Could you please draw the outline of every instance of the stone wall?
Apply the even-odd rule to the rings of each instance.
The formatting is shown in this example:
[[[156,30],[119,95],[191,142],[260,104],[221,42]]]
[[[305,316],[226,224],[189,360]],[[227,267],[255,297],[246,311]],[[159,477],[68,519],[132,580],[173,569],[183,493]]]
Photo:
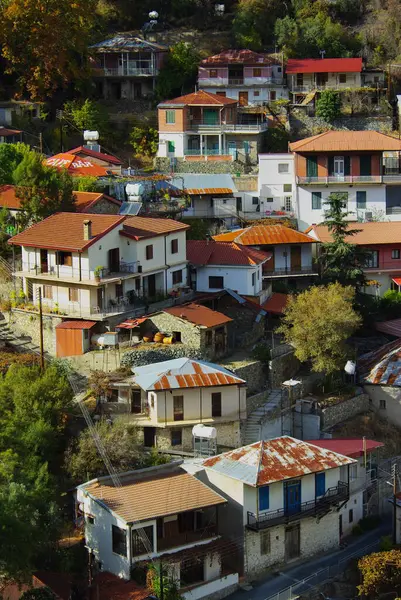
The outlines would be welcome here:
[[[295,376],[299,368],[300,364],[299,360],[296,358],[293,349],[279,356],[274,357],[269,363],[270,375],[270,385],[272,389],[276,389],[280,387],[283,381],[287,380]]]
[[[269,379],[268,365],[260,361],[249,359],[246,361],[236,361],[230,362],[229,358],[223,361],[220,361],[221,366],[234,372],[239,377],[243,379],[247,382],[247,394],[255,394],[267,388]]]
[[[25,335],[31,337],[32,341],[39,346],[40,344],[40,334],[39,317],[38,313],[31,312],[15,309],[7,314],[7,320],[10,326],[10,329],[18,335]],[[55,316],[43,315],[43,330],[44,350],[52,355],[56,355],[56,334],[55,329],[58,324],[62,322],[62,318]]]
[[[185,321],[167,313],[162,312],[162,313],[148,316],[148,322],[152,323],[154,332],[158,331],[170,334],[174,332],[181,332],[181,342],[185,345],[192,348],[199,349],[201,348],[201,329],[188,321]]]
[[[271,390],[266,389],[256,394],[246,397],[246,403],[247,415],[249,415],[256,409],[260,406],[264,405],[268,401],[268,397]]]
[[[241,174],[246,172],[250,168],[237,161],[204,161],[200,162],[196,161],[185,161],[179,158],[178,157],[174,169],[175,173],[188,173],[211,174],[225,174],[229,173],[234,174],[239,173]],[[157,157],[154,161],[155,169],[160,172],[171,173],[171,168],[170,159],[168,158]]]
[[[120,207],[119,205],[110,201],[105,198],[103,198],[91,207],[87,211],[88,213],[97,214],[118,214]]]
[[[369,396],[365,393],[362,393],[352,398],[327,407],[321,410],[322,424],[322,429],[325,430],[329,429],[339,423],[345,422],[359,414],[366,412],[370,410]]]

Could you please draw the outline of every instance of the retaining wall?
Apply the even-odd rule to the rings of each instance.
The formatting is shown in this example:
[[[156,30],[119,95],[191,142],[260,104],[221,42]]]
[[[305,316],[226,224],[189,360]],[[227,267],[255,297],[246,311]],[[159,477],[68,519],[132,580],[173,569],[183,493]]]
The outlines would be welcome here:
[[[326,430],[338,424],[370,410],[369,396],[365,393],[362,393],[354,397],[325,408],[321,409],[322,423],[322,429]]]

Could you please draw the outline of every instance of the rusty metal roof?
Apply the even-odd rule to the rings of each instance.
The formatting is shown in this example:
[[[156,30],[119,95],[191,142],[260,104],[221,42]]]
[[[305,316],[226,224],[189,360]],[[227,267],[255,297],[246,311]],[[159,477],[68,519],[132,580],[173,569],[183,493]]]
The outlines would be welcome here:
[[[211,309],[205,306],[194,303],[189,303],[191,304],[170,307],[163,310],[164,312],[197,325],[209,328],[218,326],[230,322],[233,320],[222,313]]]
[[[289,436],[283,436],[267,441],[262,441],[207,459],[203,463],[205,467],[247,484],[255,487],[327,470],[354,463],[352,459],[327,449],[318,447],[305,441],[301,441]]]
[[[228,232],[213,236],[214,240],[220,242],[235,242],[242,245],[247,246],[274,245],[281,244],[293,244],[313,243],[316,241],[306,234],[280,224],[274,225],[255,225],[232,232]]]
[[[390,386],[401,387],[401,341],[398,339],[383,346],[378,349],[364,355],[358,360],[358,369],[361,378],[365,384],[385,385]]]
[[[218,365],[201,361],[197,361],[186,358],[180,358],[171,360],[147,365],[140,367],[133,368],[134,378],[135,383],[145,391],[154,390],[158,391],[162,390],[205,387],[212,387],[226,385],[241,385],[245,383],[245,380],[236,376],[230,371]]]

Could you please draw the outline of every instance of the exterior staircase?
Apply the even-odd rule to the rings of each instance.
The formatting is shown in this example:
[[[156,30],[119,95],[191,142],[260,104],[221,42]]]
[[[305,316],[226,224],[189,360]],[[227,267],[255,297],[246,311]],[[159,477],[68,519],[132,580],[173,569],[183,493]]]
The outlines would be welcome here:
[[[282,391],[279,389],[275,389],[270,391],[267,402],[256,409],[248,416],[244,430],[243,439],[243,444],[246,445],[252,444],[261,440],[261,436],[262,424],[265,419],[268,418],[268,414],[277,409],[280,405],[282,397]]]
[[[38,354],[40,353],[40,347],[32,341],[32,337],[23,335],[18,335],[12,331],[12,329],[9,324],[5,321],[0,321],[0,341],[6,342],[15,350],[19,352],[33,353]],[[44,352],[45,359],[49,359],[51,356]]]

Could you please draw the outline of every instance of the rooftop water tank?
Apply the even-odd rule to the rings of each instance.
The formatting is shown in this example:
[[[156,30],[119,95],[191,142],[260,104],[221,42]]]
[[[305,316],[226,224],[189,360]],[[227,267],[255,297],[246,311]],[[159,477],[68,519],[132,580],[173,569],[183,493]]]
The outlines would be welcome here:
[[[192,429],[192,433],[193,437],[196,437],[210,439],[216,439],[217,437],[217,433],[216,428],[212,427],[209,427],[202,424],[196,424]]]

